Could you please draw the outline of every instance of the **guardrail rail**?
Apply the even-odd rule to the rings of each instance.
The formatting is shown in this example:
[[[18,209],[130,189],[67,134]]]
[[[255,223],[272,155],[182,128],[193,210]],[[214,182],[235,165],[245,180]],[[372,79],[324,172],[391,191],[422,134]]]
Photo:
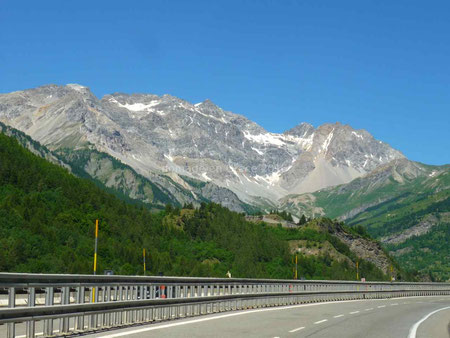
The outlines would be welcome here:
[[[450,295],[450,283],[363,282],[347,281],[287,280],[220,278],[168,277],[67,275],[0,273],[0,336],[3,328],[8,338],[25,335],[25,337],[66,335],[141,323],[148,323],[226,311],[317,302],[362,299],[374,299],[411,296]]]

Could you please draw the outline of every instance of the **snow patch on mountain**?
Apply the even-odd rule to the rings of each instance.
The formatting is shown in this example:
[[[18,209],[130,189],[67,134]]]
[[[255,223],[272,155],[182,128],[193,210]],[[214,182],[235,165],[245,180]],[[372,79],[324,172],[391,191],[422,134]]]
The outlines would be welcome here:
[[[333,137],[334,132],[334,128],[327,137],[322,146],[321,152],[326,153]]]
[[[88,88],[84,86],[74,83],[70,84],[67,84],[67,88],[68,87],[77,91],[82,92],[85,90],[89,89]],[[52,97],[52,95],[49,96]]]
[[[253,142],[254,142],[266,145],[268,144],[273,145],[280,146],[284,146],[285,144],[281,135],[273,134],[272,133],[258,134],[254,135],[247,131],[243,132],[245,138]]]
[[[122,104],[116,101],[120,107],[126,108],[126,109],[137,112],[142,111],[152,111],[149,109],[159,104],[160,103],[158,100],[154,100],[147,104],[141,103],[135,103],[131,104],[125,103],[127,104]]]
[[[253,150],[259,154],[260,155],[264,155],[264,152],[263,152],[258,149],[254,147],[252,147],[252,151]]]

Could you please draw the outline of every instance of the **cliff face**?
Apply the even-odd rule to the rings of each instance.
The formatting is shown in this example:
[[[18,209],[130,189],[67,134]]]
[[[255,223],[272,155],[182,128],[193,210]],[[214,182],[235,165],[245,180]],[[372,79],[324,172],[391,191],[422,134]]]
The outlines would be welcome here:
[[[342,223],[336,221],[332,221],[328,219],[323,219],[319,218],[313,222],[312,226],[320,230],[328,233],[336,237],[341,241],[348,246],[351,251],[358,257],[367,261],[373,264],[385,274],[388,275],[390,272],[390,268],[393,263],[392,259],[383,251],[381,244],[375,240],[366,235],[360,235],[350,228],[345,228]]]

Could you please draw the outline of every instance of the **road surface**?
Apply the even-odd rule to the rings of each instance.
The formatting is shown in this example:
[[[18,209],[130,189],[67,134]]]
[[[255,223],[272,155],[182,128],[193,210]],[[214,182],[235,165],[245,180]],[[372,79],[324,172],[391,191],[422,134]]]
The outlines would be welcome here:
[[[125,337],[135,338],[160,337],[263,337],[309,337],[313,338],[330,337],[336,338],[341,337],[349,338],[353,337],[414,338],[450,338],[450,296],[434,296],[432,297],[413,297],[392,299],[318,303],[283,307],[231,312],[147,325],[130,327],[125,329],[113,330],[85,336],[106,338]]]

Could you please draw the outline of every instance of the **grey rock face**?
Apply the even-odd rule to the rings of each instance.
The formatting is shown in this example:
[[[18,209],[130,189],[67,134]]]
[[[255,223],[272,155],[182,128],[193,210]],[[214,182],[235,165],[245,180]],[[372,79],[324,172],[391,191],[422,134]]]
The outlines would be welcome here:
[[[316,128],[305,122],[281,134],[271,133],[244,117],[224,110],[208,100],[196,105],[170,95],[132,94],[115,93],[98,100],[87,87],[73,84],[64,86],[49,85],[33,89],[0,95],[0,121],[19,129],[52,149],[70,148],[77,149],[92,145],[99,151],[107,153],[130,166],[140,174],[148,178],[170,174],[179,180],[183,176],[191,177],[232,191],[242,200],[253,204],[260,197],[275,201],[288,194],[310,192],[323,188],[348,182],[370,172],[380,165],[405,156],[386,144],[376,140],[365,130],[353,130],[350,126],[338,124],[326,124]],[[218,195],[210,191],[212,197]]]

